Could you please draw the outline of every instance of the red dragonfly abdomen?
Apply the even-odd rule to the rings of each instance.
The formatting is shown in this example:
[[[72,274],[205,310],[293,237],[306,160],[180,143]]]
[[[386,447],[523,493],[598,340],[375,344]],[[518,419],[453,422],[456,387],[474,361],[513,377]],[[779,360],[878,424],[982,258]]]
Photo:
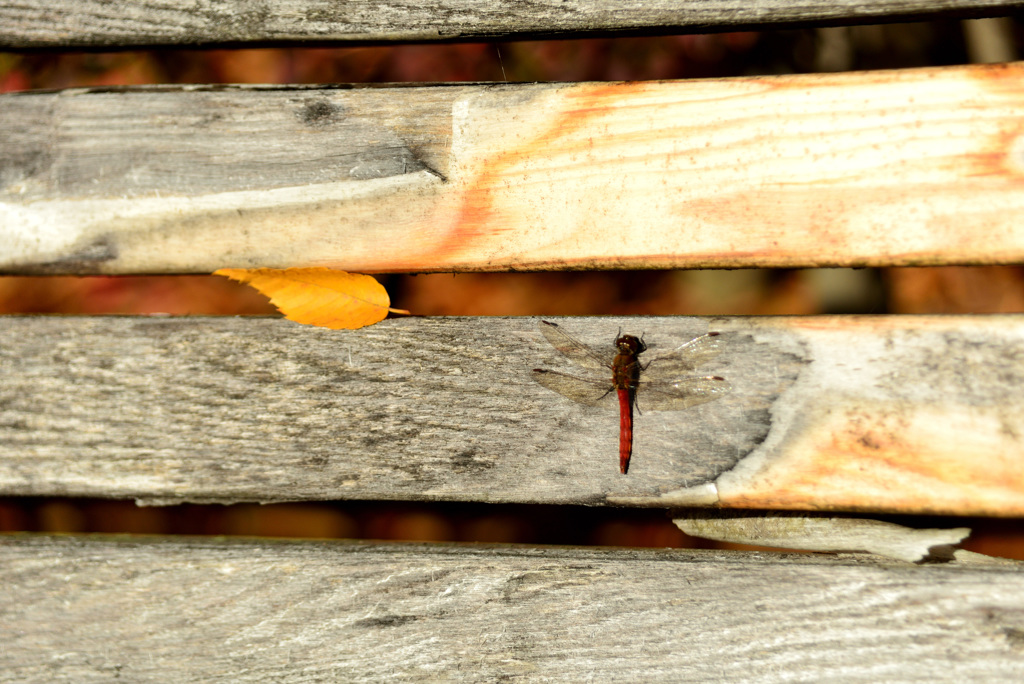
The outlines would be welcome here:
[[[623,475],[627,473],[631,456],[633,436],[632,423],[632,409],[633,403],[630,389],[618,389],[617,391],[620,407],[620,471]]]

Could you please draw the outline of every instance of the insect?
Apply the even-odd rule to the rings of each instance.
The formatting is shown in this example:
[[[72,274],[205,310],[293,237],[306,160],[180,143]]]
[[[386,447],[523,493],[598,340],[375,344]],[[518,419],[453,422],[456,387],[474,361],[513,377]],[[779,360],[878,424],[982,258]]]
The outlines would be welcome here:
[[[539,330],[559,352],[589,371],[605,371],[604,378],[590,372],[590,377],[581,377],[543,369],[533,369],[533,377],[539,384],[572,400],[588,406],[611,406],[611,402],[605,401],[614,391],[617,395],[620,413],[620,473],[627,474],[632,452],[633,430],[633,410],[637,407],[652,411],[670,411],[681,410],[717,399],[729,391],[730,384],[719,376],[694,376],[688,374],[721,353],[720,333],[711,332],[691,340],[642,364],[638,357],[648,349],[643,339],[630,335],[620,335],[615,340],[615,349],[602,354],[567,333],[555,323],[540,321]]]

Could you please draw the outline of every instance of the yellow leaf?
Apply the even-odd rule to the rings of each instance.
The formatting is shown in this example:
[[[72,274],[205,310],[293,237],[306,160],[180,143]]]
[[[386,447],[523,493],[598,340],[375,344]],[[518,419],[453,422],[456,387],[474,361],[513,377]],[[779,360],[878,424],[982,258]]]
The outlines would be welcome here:
[[[355,329],[376,323],[385,318],[388,312],[408,314],[405,310],[391,309],[389,295],[373,277],[325,268],[255,269],[218,269],[214,274],[249,284],[270,298],[271,302],[290,320],[300,323],[335,329]]]

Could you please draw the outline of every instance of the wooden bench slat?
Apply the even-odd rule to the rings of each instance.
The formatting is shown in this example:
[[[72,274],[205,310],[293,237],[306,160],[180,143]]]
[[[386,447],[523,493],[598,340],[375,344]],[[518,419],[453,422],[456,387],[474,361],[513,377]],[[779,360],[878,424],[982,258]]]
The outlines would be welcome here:
[[[71,495],[132,498],[149,503],[364,499],[447,500],[673,507],[712,504],[756,508],[863,510],[974,515],[1024,515],[1024,398],[1024,316],[985,317],[593,318],[563,320],[569,331],[593,344],[610,343],[619,329],[644,335],[654,349],[667,350],[710,329],[721,332],[725,352],[697,373],[723,375],[733,389],[716,401],[681,412],[646,412],[641,398],[630,474],[618,473],[616,410],[581,406],[532,382],[531,369],[573,370],[527,318],[401,319],[350,332],[307,327],[272,318],[2,317],[0,326],[0,495]]]
[[[461,681],[579,681],[582,675],[604,682],[775,681],[1016,681],[1024,671],[1024,574],[1014,561],[919,567],[852,555],[820,556],[678,550],[613,550],[228,540],[0,536],[0,680],[13,681],[161,680],[173,671],[175,681],[436,681],[457,672]]]
[[[240,88],[176,87],[0,95],[0,273],[208,273],[222,267],[330,266],[360,273],[471,270],[1017,263],[1024,260],[1024,183],[1024,63],[951,68],[694,81],[381,88]]]
[[[130,13],[100,0],[24,0],[0,6],[0,46],[7,49],[85,47],[116,49],[133,46],[273,44],[355,44],[371,42],[518,39],[545,36],[613,35],[634,32],[698,32],[783,25],[874,23],[918,17],[1003,16],[1020,7],[1018,0],[945,0],[940,3],[918,0],[808,0],[798,3],[785,0],[765,0],[755,4],[733,0],[707,0],[700,2],[665,0],[626,5],[605,0],[562,0],[558,2],[507,4],[476,0],[443,0],[432,3],[380,3],[363,0],[349,0],[343,3],[314,0],[278,0],[270,5],[253,0],[222,0],[212,5],[179,3],[171,0],[148,0],[134,4]]]

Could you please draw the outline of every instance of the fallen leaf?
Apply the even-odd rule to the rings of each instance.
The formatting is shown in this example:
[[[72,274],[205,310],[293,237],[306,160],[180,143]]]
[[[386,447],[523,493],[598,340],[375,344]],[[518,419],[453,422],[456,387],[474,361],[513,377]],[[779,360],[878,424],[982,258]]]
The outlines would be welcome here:
[[[287,319],[300,323],[334,329],[356,329],[384,320],[388,312],[408,314],[408,311],[389,308],[390,300],[385,289],[373,277],[326,268],[254,269],[225,268],[214,273],[252,286],[268,297]]]

